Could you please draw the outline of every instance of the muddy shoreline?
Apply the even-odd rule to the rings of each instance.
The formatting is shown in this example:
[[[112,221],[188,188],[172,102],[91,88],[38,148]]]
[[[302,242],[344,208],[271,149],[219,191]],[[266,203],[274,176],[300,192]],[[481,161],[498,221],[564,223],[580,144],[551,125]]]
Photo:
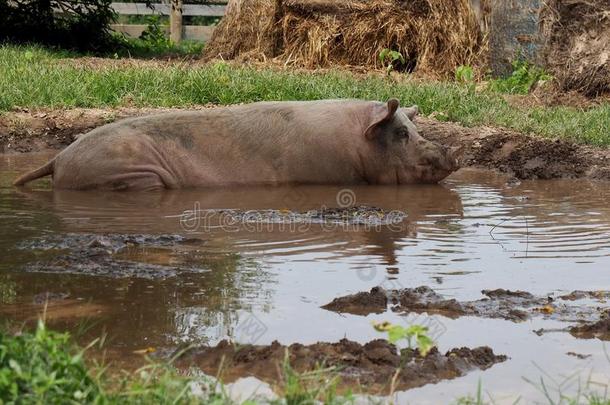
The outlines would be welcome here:
[[[421,134],[426,138],[452,146],[464,146],[460,160],[464,167],[485,168],[505,173],[517,180],[532,179],[583,178],[599,180],[610,180],[610,149],[521,134],[507,129],[488,127],[465,128],[456,123],[440,122],[430,118],[418,117],[416,123]],[[0,114],[0,153],[22,153],[46,150],[60,150],[66,147],[80,135],[102,125],[124,118],[177,110],[175,109],[141,108],[93,109],[76,109],[61,110],[30,110],[26,109]],[[199,106],[195,109],[207,108],[211,106]]]
[[[205,346],[192,349],[183,355],[177,362],[178,367],[196,366],[208,374],[220,376],[225,381],[231,382],[241,377],[252,376],[272,384],[282,383],[282,368],[285,360],[289,360],[290,367],[300,373],[304,373],[324,369],[329,369],[340,377],[340,388],[355,387],[370,394],[388,394],[393,390],[405,390],[460,377],[474,370],[484,370],[507,360],[507,356],[495,354],[491,348],[484,346],[471,349],[466,347],[454,348],[442,354],[436,347],[423,357],[418,350],[408,348],[400,350],[394,345],[383,339],[378,339],[362,344],[344,338],[336,343],[323,342],[307,345],[297,343],[286,346],[275,341],[268,345],[240,345],[224,340],[214,346]]]

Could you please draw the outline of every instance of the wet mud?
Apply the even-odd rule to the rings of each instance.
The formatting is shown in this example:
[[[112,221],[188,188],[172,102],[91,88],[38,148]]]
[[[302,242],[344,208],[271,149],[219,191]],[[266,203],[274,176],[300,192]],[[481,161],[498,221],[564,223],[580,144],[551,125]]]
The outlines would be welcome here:
[[[86,133],[97,127],[113,122],[120,119],[142,115],[171,111],[171,109],[135,108],[101,109],[90,109],[76,108],[55,110],[47,109],[32,110],[26,109],[20,109],[0,114],[0,153],[23,152],[35,152],[50,149],[63,149],[75,140],[82,134]]]
[[[593,179],[610,180],[610,149],[596,147],[522,134],[501,128],[483,127],[467,128],[454,123],[442,122],[427,117],[417,117],[416,124],[422,136],[435,141],[439,141],[446,145],[463,147],[460,163],[465,167],[476,167],[496,170],[519,179],[589,178]],[[117,109],[25,110],[8,112],[0,115],[0,153],[31,152],[49,149],[61,149],[67,146],[80,135],[102,125],[128,117],[172,111],[177,109],[147,109],[121,108]],[[198,106],[194,108],[208,108],[211,106]]]
[[[167,260],[167,264],[158,264],[150,262],[151,258],[144,261],[139,261],[131,259],[142,255],[133,254],[143,250],[154,258],[154,253],[163,253],[167,256],[175,255],[171,247],[177,245],[185,245],[201,243],[199,239],[191,239],[178,235],[133,235],[111,234],[102,235],[90,234],[66,234],[39,238],[21,243],[17,248],[34,252],[38,258],[25,266],[24,271],[37,272],[79,274],[116,277],[155,278],[164,278],[173,277],[182,272],[204,272],[209,270],[184,260],[178,265],[170,265],[171,260]]]
[[[392,379],[396,378],[394,389],[404,390],[463,376],[472,370],[483,370],[508,359],[503,355],[496,355],[490,347],[465,348],[455,348],[443,354],[434,347],[425,357],[420,355],[417,349],[399,349],[385,340],[377,339],[363,345],[346,339],[333,343],[320,342],[312,345],[293,344],[285,346],[276,341],[267,346],[247,345],[238,345],[225,340],[213,347],[199,347],[188,352],[178,360],[178,366],[196,366],[211,375],[220,375],[226,381],[233,381],[240,377],[253,376],[270,383],[276,383],[283,380],[282,369],[286,356],[292,368],[301,373],[318,369],[321,367],[334,369],[340,377],[342,387],[354,387],[373,394],[386,394],[390,391]]]
[[[211,258],[199,248],[205,244],[205,239],[191,238],[175,234],[156,235],[136,234],[106,234],[70,233],[61,235],[57,234],[24,241],[17,246],[18,249],[32,253],[36,257],[25,266],[24,271],[36,272],[78,274],[115,277],[155,278],[162,279],[176,276],[182,273],[199,273],[209,271]],[[343,208],[327,208],[300,212],[288,210],[243,210],[229,209],[193,211],[185,216],[206,216],[213,217],[219,222],[215,225],[227,230],[235,230],[242,226],[247,229],[254,224],[316,224],[323,227],[338,224],[361,226],[367,229],[376,229],[401,224],[406,218],[406,214],[363,205]]]
[[[607,341],[610,340],[610,310],[606,309],[599,321],[591,323],[587,323],[569,328],[569,332],[574,336],[578,338],[582,338],[589,339],[596,338]]]
[[[382,313],[389,309],[395,312],[404,313],[419,313],[438,314],[451,318],[457,318],[463,316],[503,319],[518,322],[534,317],[542,317],[549,319],[566,322],[587,322],[591,323],[603,320],[606,315],[604,307],[597,305],[573,305],[564,301],[579,300],[581,295],[586,292],[576,291],[564,296],[556,297],[552,295],[544,296],[535,296],[529,292],[500,289],[481,291],[485,297],[474,301],[459,301],[455,299],[448,299],[426,286],[397,290],[385,290],[381,287],[374,287],[368,292],[362,292],[337,298],[321,308],[340,313],[349,313],[357,315],[367,315],[373,313]],[[587,292],[586,297],[600,298],[609,295],[605,290],[598,292]]]
[[[271,224],[283,223],[292,224],[345,224],[371,226],[389,226],[403,222],[408,217],[403,211],[388,211],[378,207],[362,205],[339,208],[326,208],[310,210],[303,212],[271,209],[261,210],[236,210],[232,209],[204,210],[192,214],[207,217],[215,216],[225,224],[250,224],[254,223]]]
[[[484,127],[466,128],[454,123],[439,122],[429,118],[418,117],[416,123],[423,137],[451,146],[462,146],[463,150],[460,160],[462,166],[490,169],[508,174],[518,180],[566,178],[570,179],[585,178],[600,180],[610,180],[610,149],[583,145],[561,140],[531,136],[500,128]]]

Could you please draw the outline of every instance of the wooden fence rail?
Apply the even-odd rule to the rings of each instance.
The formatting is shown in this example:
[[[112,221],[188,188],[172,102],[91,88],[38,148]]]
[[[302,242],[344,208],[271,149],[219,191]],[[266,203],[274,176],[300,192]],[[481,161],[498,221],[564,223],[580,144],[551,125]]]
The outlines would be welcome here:
[[[170,15],[169,35],[172,40],[177,43],[184,39],[196,40],[205,42],[210,39],[215,26],[193,25],[182,25],[182,16],[191,16],[222,17],[225,13],[226,6],[220,5],[182,4],[182,0],[170,0],[170,4],[156,3],[152,3],[152,8],[147,7],[145,3],[131,3],[113,2],[112,7],[118,15]],[[114,31],[119,32],[131,37],[139,37],[148,25],[140,24],[112,24],[111,27]]]

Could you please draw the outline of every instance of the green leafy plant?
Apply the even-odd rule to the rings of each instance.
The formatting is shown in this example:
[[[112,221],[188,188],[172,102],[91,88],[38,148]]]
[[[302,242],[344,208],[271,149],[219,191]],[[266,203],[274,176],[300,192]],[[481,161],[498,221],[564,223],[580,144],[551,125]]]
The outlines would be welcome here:
[[[407,327],[392,324],[388,322],[383,322],[379,323],[372,323],[376,331],[383,332],[387,332],[389,342],[394,344],[401,340],[405,340],[407,343],[409,348],[417,348],[422,356],[426,356],[431,349],[435,347],[435,342],[428,335],[428,328],[421,325],[411,325]]]
[[[116,15],[111,5],[112,0],[0,0],[0,42],[27,43],[36,43],[73,50],[88,52],[94,52],[107,51],[116,45],[111,34],[110,25],[115,19]]]
[[[395,69],[395,65],[400,63],[401,64],[405,64],[405,58],[400,52],[388,49],[389,48],[384,48],[379,54],[379,61],[384,67],[388,75]]]
[[[166,33],[166,32],[161,24],[161,18],[157,15],[153,15],[148,18],[148,23],[146,29],[142,33],[139,38],[149,44],[154,48],[161,49],[165,49],[170,48],[172,44]]]
[[[524,60],[520,59],[513,62],[513,72],[509,77],[496,79],[490,82],[490,89],[501,93],[518,94],[527,94],[538,82],[552,79],[552,76],[549,74],[542,68],[531,64]]]
[[[34,333],[24,333],[13,337],[4,333],[0,333],[0,398],[3,403],[37,403],[62,403],[85,402],[91,401],[100,394],[100,388],[89,374],[83,360],[83,351],[75,349],[70,343],[68,334],[62,334],[48,331],[45,327],[41,320]]]
[[[474,93],[475,89],[475,79],[474,70],[471,66],[467,65],[462,65],[456,68],[455,75],[455,80],[459,83],[465,86],[467,90],[470,94]]]
[[[470,83],[474,82],[474,70],[471,66],[467,65],[462,65],[458,67],[457,66],[455,73],[455,80],[460,83]]]

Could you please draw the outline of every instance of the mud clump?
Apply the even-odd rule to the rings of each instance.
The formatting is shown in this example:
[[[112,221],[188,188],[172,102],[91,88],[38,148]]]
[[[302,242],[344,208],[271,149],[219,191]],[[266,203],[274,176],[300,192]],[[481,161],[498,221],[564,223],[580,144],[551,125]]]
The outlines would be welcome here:
[[[334,299],[333,301],[321,307],[321,308],[332,311],[342,313],[348,313],[358,315],[367,315],[371,313],[381,314],[387,310],[388,300],[388,294],[382,287],[373,287],[370,292],[361,292],[351,295]]]
[[[273,209],[263,210],[247,210],[249,211],[227,209],[215,210],[203,214],[214,214],[223,219],[224,223],[243,224],[251,224],[255,223],[270,224],[341,224],[375,226],[390,226],[402,223],[408,217],[405,213],[397,211],[387,211],[381,208],[363,205],[344,207],[334,208],[327,208],[302,212],[287,210],[277,210]]]
[[[38,239],[25,242],[18,246],[19,249],[36,251],[47,258],[29,263],[25,268],[25,271],[66,273],[116,277],[157,278],[164,278],[173,277],[182,272],[204,272],[209,270],[193,264],[184,263],[173,265],[156,264],[143,261],[132,260],[128,253],[129,249],[158,249],[163,250],[165,256],[172,256],[169,246],[190,244],[202,241],[187,238],[177,235],[132,235],[110,234],[103,235],[81,234],[67,234]]]
[[[601,340],[610,340],[610,310],[606,310],[602,317],[599,321],[576,326],[569,328],[570,333],[575,337],[588,339],[597,338]]]
[[[488,318],[503,319],[518,322],[536,316],[562,321],[597,321],[600,317],[600,309],[589,306],[574,306],[565,304],[550,296],[535,296],[529,292],[500,289],[482,291],[484,298],[478,300],[461,302],[454,299],[446,299],[426,285],[414,288],[407,288],[399,290],[385,290],[380,287],[373,288],[370,292],[362,292],[337,298],[321,308],[341,313],[349,313],[357,315],[367,315],[371,313],[381,313],[386,303],[390,306],[391,310],[400,313],[421,313],[438,314],[451,318],[457,318],[463,316],[474,316]],[[575,292],[567,296],[576,296]],[[605,294],[605,292],[599,292],[595,294]]]
[[[507,357],[503,355],[495,355],[490,347],[464,348],[453,349],[442,355],[435,347],[423,358],[416,349],[399,349],[385,340],[374,340],[363,345],[346,339],[335,343],[320,342],[311,345],[293,344],[285,347],[275,340],[270,346],[239,345],[223,340],[217,346],[195,348],[178,359],[178,366],[197,366],[208,374],[217,375],[221,363],[225,374],[220,376],[229,382],[243,376],[253,376],[271,383],[282,380],[281,369],[286,355],[292,368],[301,373],[317,369],[321,366],[334,368],[340,377],[342,387],[358,386],[370,393],[380,394],[387,393],[390,389],[390,383],[399,368],[395,389],[404,390],[459,377],[474,369],[486,369],[497,363],[505,361]]]
[[[459,146],[463,148],[459,161],[463,167],[477,167],[499,171],[513,176],[521,180],[569,178],[567,179],[588,178],[599,180],[610,180],[610,150],[586,145],[522,134],[505,129],[488,127],[466,128],[456,124],[439,122],[423,117],[417,117],[416,121],[420,134],[428,139],[449,146]]]
[[[564,141],[543,139],[532,137],[525,139],[516,139],[508,135],[487,137],[479,143],[470,161],[488,167],[492,167],[503,172],[509,173],[520,179],[543,179],[566,178],[579,178],[585,176],[588,166],[587,157],[582,154],[580,149],[577,145]]]
[[[610,292],[606,291],[588,291],[576,290],[568,294],[560,296],[561,299],[566,300],[572,301],[584,299],[594,299],[604,301],[610,298]]]

